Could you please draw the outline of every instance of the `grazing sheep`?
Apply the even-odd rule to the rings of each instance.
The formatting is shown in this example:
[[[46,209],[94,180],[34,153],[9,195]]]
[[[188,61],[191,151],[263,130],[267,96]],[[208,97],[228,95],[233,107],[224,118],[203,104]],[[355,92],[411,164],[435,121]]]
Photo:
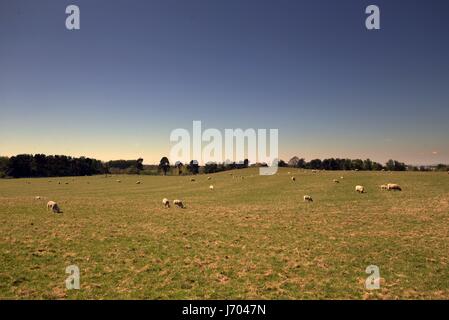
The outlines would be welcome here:
[[[138,184],[138,185],[142,183],[139,181],[137,181],[136,184]]]
[[[341,176],[340,179],[343,180],[344,178],[345,177]]]
[[[386,185],[382,185],[380,186],[381,190],[388,190],[388,186]]]
[[[293,182],[297,180],[296,179],[295,177],[291,177],[291,179]]]
[[[36,200],[41,200],[41,197],[40,196],[36,196],[35,199]]]
[[[207,180],[211,180],[211,177],[208,177]]]
[[[333,182],[338,184],[339,182],[340,184],[340,181],[336,179],[334,179]]]
[[[162,201],[163,204],[165,208],[170,208],[170,203],[168,199],[166,198],[165,197]]]
[[[365,191],[363,186],[358,185],[355,187],[355,191],[359,193],[364,193]]]
[[[387,190],[393,190],[402,191],[402,188],[397,184],[387,184]]]
[[[47,204],[47,210],[51,210],[55,213],[62,213],[62,212],[59,207],[57,203],[53,201],[49,201]]]
[[[121,180],[116,180],[117,183],[121,183]]]
[[[313,201],[312,197],[308,195],[304,195],[303,200],[304,198],[304,202],[313,202]]]
[[[173,204],[181,208],[185,208],[185,207],[182,201],[181,200],[177,200],[177,199],[173,201]]]
[[[212,186],[211,184],[209,187],[210,190],[213,190],[214,188],[213,184]]]

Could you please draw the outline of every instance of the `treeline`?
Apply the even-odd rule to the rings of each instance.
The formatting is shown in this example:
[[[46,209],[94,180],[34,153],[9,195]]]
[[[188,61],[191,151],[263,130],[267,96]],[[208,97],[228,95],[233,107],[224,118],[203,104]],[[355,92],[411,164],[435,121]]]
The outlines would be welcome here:
[[[65,176],[80,176],[100,174],[106,173],[107,171],[103,163],[98,160],[84,157],[76,158],[62,155],[48,156],[41,154],[32,155],[26,154],[22,154],[10,158],[4,157],[0,157],[0,176],[7,176],[16,178],[27,177],[42,177]]]
[[[61,155],[50,155],[38,154],[34,155],[26,154],[23,154],[11,157],[0,157],[0,178],[11,177],[15,178],[30,177],[44,177],[67,176],[87,176],[99,174],[117,173],[138,174],[143,170],[143,159],[131,160],[117,160],[106,162],[106,163],[96,159],[83,157],[79,158]]]
[[[0,157],[0,178],[11,177],[17,178],[26,177],[82,176],[101,174],[135,174],[156,175],[160,174],[181,175],[191,175],[203,173],[207,174],[237,169],[241,169],[250,167],[248,159],[240,162],[224,163],[209,163],[201,167],[194,159],[185,164],[178,162],[171,165],[167,157],[162,157],[158,165],[144,165],[142,157],[136,160],[114,160],[106,162],[90,158],[83,157],[79,158],[61,155],[49,156],[42,154],[31,155],[26,154],[9,157]],[[449,171],[449,166],[442,164],[435,166],[410,166],[395,160],[390,160],[383,165],[371,160],[330,158],[326,159],[315,159],[307,161],[303,158],[293,157],[287,163],[281,159],[278,163],[279,167],[287,167],[320,170],[344,170],[377,171],[383,170],[394,171]],[[266,164],[255,163],[250,166],[266,166]]]
[[[167,158],[163,156],[158,167],[159,171],[165,175],[169,172],[174,175],[197,174],[203,173],[207,174],[225,171],[238,169],[249,168],[249,163],[248,158],[240,162],[218,163],[208,163],[201,167],[196,160],[191,160],[188,164],[184,164],[181,162],[176,162],[174,166],[171,166]]]
[[[307,169],[324,170],[350,170],[379,171],[383,170],[398,171],[403,171],[407,170],[406,164],[395,160],[390,160],[384,165],[369,159],[364,160],[358,159],[349,159],[331,158],[322,160],[320,159],[314,159],[308,162],[304,158],[300,158],[296,157],[291,158],[287,164],[282,160],[279,161],[279,167],[291,167]]]

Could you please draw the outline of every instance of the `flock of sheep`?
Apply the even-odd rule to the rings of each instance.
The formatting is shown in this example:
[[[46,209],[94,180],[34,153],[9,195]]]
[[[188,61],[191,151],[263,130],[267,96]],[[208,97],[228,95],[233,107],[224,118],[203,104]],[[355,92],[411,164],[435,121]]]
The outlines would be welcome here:
[[[393,191],[402,191],[402,188],[398,184],[391,183],[380,186],[381,190]],[[47,210],[51,210],[54,213],[63,213],[59,205],[54,201],[49,201],[47,204]],[[173,201],[173,205],[182,209],[186,208],[182,200],[176,199]],[[355,186],[355,191],[359,193],[365,193],[365,187],[361,185]],[[162,201],[163,206],[166,208],[170,208],[170,200],[165,197]],[[303,202],[313,202],[313,198],[309,195],[303,195]],[[296,179],[293,175],[290,179],[295,183]],[[334,178],[333,183],[340,183],[340,181]],[[214,191],[214,186],[210,184],[209,189]],[[40,196],[36,196],[35,199],[40,201],[41,197]],[[195,183],[195,178],[191,178],[190,181]],[[141,182],[137,180],[136,184],[141,184]],[[121,183],[121,180],[116,180],[117,183]],[[345,179],[342,175],[339,179]],[[211,180],[211,177],[207,177],[207,180]],[[312,170],[312,172],[317,172],[316,170]],[[288,172],[288,173],[289,176],[292,173]],[[229,174],[233,176],[234,177],[232,173]]]

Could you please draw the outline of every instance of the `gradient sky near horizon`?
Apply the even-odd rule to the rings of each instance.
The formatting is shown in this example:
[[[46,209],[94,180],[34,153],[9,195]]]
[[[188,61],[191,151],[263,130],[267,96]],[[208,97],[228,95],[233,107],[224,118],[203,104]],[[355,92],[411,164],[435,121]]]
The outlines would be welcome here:
[[[279,128],[280,157],[286,160],[295,155],[306,159],[332,157],[369,158],[383,163],[390,158],[414,164],[449,163],[449,1],[323,0],[312,1],[214,0],[89,1],[83,0],[0,0],[0,156],[27,153],[61,154],[93,157],[104,160],[144,158],[145,163],[155,163],[170,150],[169,134],[175,128],[192,129],[192,120],[201,120],[204,128]],[[81,13],[81,30],[69,32],[65,27],[65,7],[70,4],[79,5]],[[381,31],[368,31],[365,27],[365,8],[371,4],[379,5],[381,12]]]

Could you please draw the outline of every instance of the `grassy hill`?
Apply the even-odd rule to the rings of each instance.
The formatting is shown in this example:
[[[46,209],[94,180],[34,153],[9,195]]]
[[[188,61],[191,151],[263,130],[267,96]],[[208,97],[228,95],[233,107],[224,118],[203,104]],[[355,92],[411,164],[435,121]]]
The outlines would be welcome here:
[[[216,299],[341,299],[398,298],[449,299],[449,175],[445,173],[399,172],[317,172],[283,169],[276,176],[259,176],[256,168],[195,177],[195,182],[190,181],[191,177],[134,176],[19,179],[0,180],[0,298],[24,299],[59,298]],[[81,269],[81,290],[65,290],[65,268],[73,263]],[[380,268],[381,290],[368,291],[364,288],[367,265],[376,265]],[[164,208],[161,201],[164,197],[183,200],[187,208]],[[58,216],[45,210],[47,200],[56,200],[64,212]],[[379,185],[390,182],[401,184],[403,192],[381,191]],[[353,188],[358,184],[365,186],[367,194],[357,194]],[[303,203],[304,194],[313,196],[314,203]],[[209,190],[209,184],[214,184],[214,191]],[[297,182],[290,181],[293,174]],[[332,179],[340,179],[338,185]]]

